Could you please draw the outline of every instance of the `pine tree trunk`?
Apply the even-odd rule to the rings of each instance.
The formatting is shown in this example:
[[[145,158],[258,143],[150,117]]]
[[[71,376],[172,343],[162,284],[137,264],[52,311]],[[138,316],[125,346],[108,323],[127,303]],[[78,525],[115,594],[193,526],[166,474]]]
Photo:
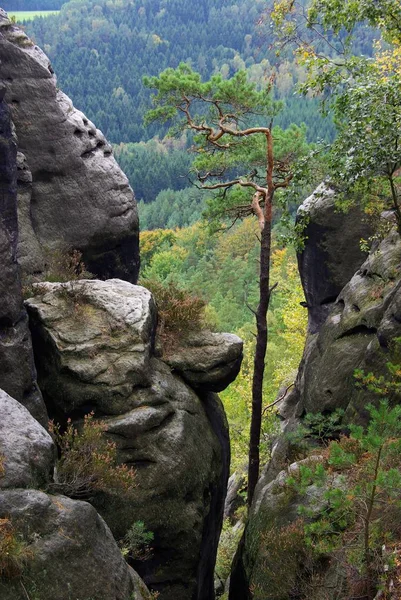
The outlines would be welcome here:
[[[268,336],[267,316],[271,292],[270,287],[270,271],[272,204],[273,193],[271,192],[265,202],[264,214],[265,218],[264,226],[261,232],[260,251],[259,300],[259,304],[256,313],[256,321],[257,329],[252,388],[252,409],[250,433],[248,473],[248,505],[251,505],[256,485],[259,477],[261,424],[262,420],[263,388],[263,383]]]

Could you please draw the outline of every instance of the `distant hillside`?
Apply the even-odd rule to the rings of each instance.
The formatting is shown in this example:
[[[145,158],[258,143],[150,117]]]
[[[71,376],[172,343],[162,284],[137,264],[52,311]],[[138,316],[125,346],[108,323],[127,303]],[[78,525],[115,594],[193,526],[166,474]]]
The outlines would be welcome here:
[[[229,76],[239,69],[248,69],[251,78],[263,84],[278,61],[265,36],[266,29],[259,35],[257,22],[266,6],[265,0],[200,0],[196,2],[181,0],[75,0],[65,5],[57,15],[27,23],[26,30],[50,56],[61,88],[73,98],[75,104],[89,116],[111,141],[118,143],[145,140],[164,132],[154,127],[144,128],[142,121],[144,111],[149,107],[149,91],[144,89],[141,82],[143,74],[157,74],[168,66],[176,67],[181,61],[187,61],[206,78],[218,70]],[[322,137],[330,138],[333,134],[332,124],[318,114],[316,101],[299,100],[295,103],[291,98],[289,107],[276,123],[305,122],[311,130],[311,138]],[[292,62],[283,62],[277,70],[277,96],[292,98],[293,85],[300,75],[299,70]],[[13,10],[19,0],[13,0]]]

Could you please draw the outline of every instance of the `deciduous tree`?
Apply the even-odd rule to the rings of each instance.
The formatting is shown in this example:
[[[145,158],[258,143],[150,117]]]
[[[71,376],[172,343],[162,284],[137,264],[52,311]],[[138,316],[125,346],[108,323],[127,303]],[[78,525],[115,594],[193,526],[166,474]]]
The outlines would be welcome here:
[[[276,3],[271,15],[281,45],[293,44],[299,61],[307,68],[308,78],[301,88],[302,93],[317,93],[334,112],[338,133],[337,137],[331,148],[330,171],[332,180],[348,202],[362,201],[368,213],[380,214],[386,207],[393,210],[399,231],[401,234],[401,189],[399,183],[401,160],[401,74],[400,66],[401,46],[401,5],[399,0],[384,0],[380,2],[373,0],[345,0],[312,0],[307,9],[304,2],[293,0],[281,0]],[[380,34],[387,44],[385,51],[379,43],[374,43],[369,56],[355,56],[353,44],[355,37],[360,32],[368,32],[368,24],[380,30]]]

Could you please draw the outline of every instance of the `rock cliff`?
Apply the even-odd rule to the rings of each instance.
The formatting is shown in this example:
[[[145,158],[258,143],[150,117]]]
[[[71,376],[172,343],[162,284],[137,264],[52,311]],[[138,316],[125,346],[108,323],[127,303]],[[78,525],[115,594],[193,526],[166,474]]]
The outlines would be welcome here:
[[[46,411],[41,394],[36,383],[36,377],[26,311],[24,307],[17,263],[18,226],[17,221],[17,170],[16,161],[17,149],[10,119],[8,107],[4,100],[5,88],[0,86],[0,263],[1,267],[0,290],[1,301],[0,310],[0,386],[27,407],[36,418],[43,424],[47,421]]]
[[[303,218],[306,223],[304,232],[306,243],[303,250],[298,256],[298,264],[308,309],[309,325],[309,332],[313,334],[318,331],[341,290],[349,280],[363,261],[367,254],[360,250],[360,240],[368,238],[372,232],[372,227],[366,219],[358,206],[351,207],[345,217],[344,212],[336,208],[336,193],[325,184],[321,184],[301,205],[298,210],[298,219]]]
[[[155,343],[157,311],[149,291],[134,285],[139,269],[137,212],[133,193],[111,154],[111,148],[102,135],[59,89],[48,58],[0,11],[0,182],[1,190],[0,251],[2,307],[0,314],[0,387],[6,391],[0,393],[0,522],[5,528],[0,534],[22,542],[24,566],[0,584],[0,596],[6,600],[26,598],[96,600],[146,600],[149,594],[137,575],[124,561],[113,536],[120,540],[134,522],[142,520],[155,535],[152,558],[134,565],[164,600],[209,600],[214,597],[213,570],[221,526],[229,467],[229,438],[224,412],[215,391],[224,389],[237,374],[242,358],[242,340],[224,333],[189,336],[185,347],[162,359]],[[106,428],[105,436],[116,443],[119,461],[136,468],[138,486],[134,501],[105,491],[93,493],[93,505],[42,491],[53,485],[54,445],[45,430],[27,413],[22,404],[46,427],[47,412],[63,425],[69,417],[79,429],[83,416],[92,410]],[[57,276],[52,269],[80,254],[95,280],[65,282],[38,284],[28,304],[40,382],[47,408],[37,385],[27,314],[23,306],[17,259],[26,282]]]
[[[155,357],[154,342],[157,317],[152,295],[144,288],[116,279],[106,281],[88,280],[66,283],[42,283],[34,286],[35,295],[27,301],[40,383],[50,413],[63,422],[69,417],[78,423],[84,414],[93,411],[105,424],[107,434],[117,445],[120,461],[136,468],[138,485],[134,500],[128,500],[104,493],[95,496],[93,502],[118,539],[122,538],[134,521],[141,520],[155,535],[152,558],[134,566],[151,587],[161,593],[160,598],[168,600],[208,600],[213,597],[213,567],[222,520],[229,462],[229,441],[224,412],[218,398],[211,390],[224,388],[236,376],[242,355],[242,344],[238,337],[204,333],[189,338],[191,352],[177,349],[166,360]],[[188,378],[192,383],[195,371],[200,374],[194,389],[187,384]]]
[[[372,390],[357,388],[354,370],[359,369],[379,375],[388,376],[386,365],[397,352],[396,340],[401,337],[401,239],[395,230],[379,243],[374,244],[368,256],[361,255],[359,248],[359,236],[367,237],[368,232],[355,211],[349,213],[335,213],[333,194],[321,189],[300,208],[309,215],[308,236],[304,250],[298,259],[309,312],[309,330],[304,352],[294,387],[278,408],[282,421],[282,433],[274,444],[272,458],[262,471],[256,490],[249,521],[235,559],[230,588],[229,600],[244,600],[251,597],[250,587],[257,590],[255,598],[281,600],[286,581],[279,582],[280,564],[288,563],[285,571],[290,589],[303,566],[295,559],[290,566],[287,550],[277,547],[277,527],[295,527],[299,503],[305,505],[306,499],[292,498],[290,502],[283,487],[289,468],[293,451],[293,443],[290,435],[301,423],[306,413],[321,413],[328,415],[339,408],[344,410],[343,423],[367,423],[367,405],[378,400]],[[329,560],[326,565],[321,564],[318,568],[321,586],[301,597],[333,599],[339,593],[346,577],[339,569],[331,569]],[[389,396],[390,400],[399,402],[399,398]],[[317,494],[312,487],[307,494]]]
[[[127,179],[113,158],[111,148],[100,131],[79,111],[75,109],[70,99],[57,88],[56,78],[48,58],[20,29],[9,21],[5,12],[0,11],[0,80],[5,88],[5,99],[10,108],[18,141],[20,243],[19,248],[19,261],[25,273],[39,275],[48,268],[57,252],[67,253],[73,250],[79,250],[89,271],[101,278],[116,276],[133,282],[137,279],[139,264],[138,241],[138,218],[135,200]]]

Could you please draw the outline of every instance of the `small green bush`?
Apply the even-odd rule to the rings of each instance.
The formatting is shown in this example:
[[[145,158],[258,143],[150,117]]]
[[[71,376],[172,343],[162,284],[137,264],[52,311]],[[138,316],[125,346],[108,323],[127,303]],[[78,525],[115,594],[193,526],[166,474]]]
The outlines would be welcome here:
[[[337,437],[343,428],[342,421],[345,411],[342,409],[338,409],[327,415],[320,413],[310,413],[306,414],[303,420],[303,424],[306,429],[305,434],[315,439],[322,444],[326,444],[331,440]]]
[[[136,486],[134,470],[126,465],[117,465],[117,445],[104,437],[105,424],[93,418],[93,412],[85,416],[82,428],[80,432],[73,426],[71,420],[68,420],[66,431],[62,432],[59,425],[50,420],[49,429],[58,447],[61,455],[57,467],[57,480],[50,488],[73,498],[88,498],[95,491],[105,491],[115,493],[133,494]]]
[[[293,485],[300,496],[305,494],[308,485],[322,486],[324,503],[316,516],[315,507],[302,507],[301,515],[306,519],[304,527],[304,541],[315,557],[341,555],[348,572],[348,597],[355,597],[356,590],[363,591],[361,597],[367,600],[373,600],[382,581],[388,581],[390,558],[385,550],[391,540],[399,539],[400,532],[401,506],[400,500],[401,488],[400,458],[401,454],[401,406],[390,407],[386,400],[381,400],[378,406],[367,405],[371,420],[366,429],[350,424],[350,437],[343,436],[329,444],[325,465],[319,464],[313,469],[304,469],[302,480],[288,479],[287,483]]]
[[[150,559],[153,551],[150,545],[154,538],[153,532],[147,530],[144,521],[135,521],[122,540],[122,552],[125,557],[129,557],[133,560],[140,560],[142,561]]]

